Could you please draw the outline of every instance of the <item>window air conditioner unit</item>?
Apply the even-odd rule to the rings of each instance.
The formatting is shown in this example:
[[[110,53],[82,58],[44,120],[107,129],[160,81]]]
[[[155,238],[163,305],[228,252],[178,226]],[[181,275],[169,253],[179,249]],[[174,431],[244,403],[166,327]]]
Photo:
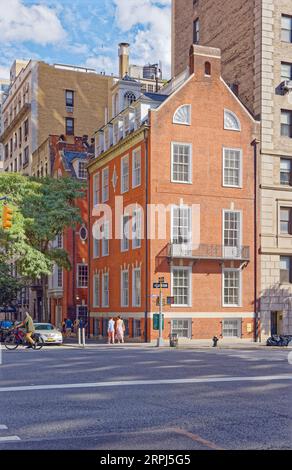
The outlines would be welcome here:
[[[73,113],[74,109],[74,107],[72,106],[66,106],[66,111],[69,113]]]
[[[284,93],[288,93],[292,91],[292,80],[286,80],[282,82],[281,87],[284,92]]]

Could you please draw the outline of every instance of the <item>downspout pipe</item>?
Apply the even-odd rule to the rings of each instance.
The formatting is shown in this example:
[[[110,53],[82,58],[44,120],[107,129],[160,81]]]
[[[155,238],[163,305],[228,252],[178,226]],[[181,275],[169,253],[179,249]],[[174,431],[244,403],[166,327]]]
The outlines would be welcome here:
[[[254,139],[251,144],[254,150],[254,307],[255,311],[254,332],[254,342],[260,341],[259,328],[259,304],[260,300],[258,296],[258,260],[259,252],[258,239],[259,235],[258,228],[258,194],[259,190],[258,181],[258,146],[260,142],[258,139]]]
[[[90,317],[91,305],[90,301],[91,297],[90,298],[91,292],[91,261],[90,263],[91,257],[90,259],[91,251],[91,243],[90,222],[90,213],[91,215],[90,208],[91,207],[90,200],[91,193],[90,186],[90,174],[88,168],[87,169],[87,179],[88,183],[87,194],[87,217],[88,235],[87,239],[88,247],[88,282],[87,293],[88,297],[87,301],[87,305],[88,327],[88,338],[90,338],[90,322],[91,318]]]
[[[145,208],[145,225],[144,223],[145,228],[144,232],[145,246],[145,309],[144,316],[145,326],[144,330],[145,334],[145,342],[148,342],[149,335],[148,328],[149,304],[149,299],[148,278],[149,274],[148,267],[149,258],[148,235],[148,214],[149,192],[148,186],[149,178],[149,170],[148,166],[149,162],[149,145],[148,147],[149,130],[147,127],[144,131],[145,151],[145,203],[146,201]]]

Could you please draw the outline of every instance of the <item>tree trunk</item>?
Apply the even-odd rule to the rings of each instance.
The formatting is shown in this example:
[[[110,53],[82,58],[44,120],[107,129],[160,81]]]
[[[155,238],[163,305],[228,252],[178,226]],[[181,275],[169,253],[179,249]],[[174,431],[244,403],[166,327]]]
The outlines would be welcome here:
[[[48,300],[48,277],[47,275],[43,275],[41,279],[42,289],[42,301],[43,321],[45,322],[49,322],[50,318],[49,320]]]

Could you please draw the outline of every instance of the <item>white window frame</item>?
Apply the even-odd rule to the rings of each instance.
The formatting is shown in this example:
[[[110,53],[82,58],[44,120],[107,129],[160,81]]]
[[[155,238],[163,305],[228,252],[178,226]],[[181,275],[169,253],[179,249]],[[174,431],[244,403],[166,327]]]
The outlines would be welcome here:
[[[109,180],[109,168],[107,165],[102,171],[102,203],[107,202],[109,199],[109,185],[110,187]],[[107,186],[105,186],[105,175],[107,172]],[[105,188],[107,188],[107,192],[105,194]]]
[[[83,171],[85,170],[86,172],[86,163],[88,162],[80,160],[78,162],[78,179],[87,179],[87,171],[85,176],[80,176],[81,172],[80,171],[80,165],[84,166],[83,167]]]
[[[189,239],[187,244],[189,245],[192,244],[192,211],[190,206],[184,204],[182,205],[171,205],[171,238],[171,243],[174,243],[174,226],[173,222],[174,216],[174,210],[177,209],[184,209],[188,210],[189,218],[189,227],[190,239]],[[186,244],[184,243],[183,243],[184,245]],[[180,243],[175,243],[178,244]]]
[[[78,263],[77,266],[77,288],[81,288],[82,290],[82,288],[87,289],[88,287],[88,278],[89,280],[88,273],[89,275],[88,270],[88,264],[84,263]],[[82,266],[86,266],[87,268],[87,285],[85,286],[80,286],[79,279],[79,268]]]
[[[133,213],[133,217],[132,221],[133,221],[135,217],[136,230],[137,229],[137,225],[136,221],[138,220],[139,222],[138,229],[134,234],[133,227],[132,225],[132,249],[136,249],[141,248],[142,242],[142,208],[140,207],[138,207],[134,209]],[[140,237],[136,237],[137,234],[141,236]],[[138,217],[137,219],[137,214],[141,214]]]
[[[188,335],[187,337],[183,336],[180,336],[178,337],[191,339],[192,337],[192,319],[188,318],[172,318],[171,321],[171,332],[172,334],[174,329],[173,326],[173,322],[176,321],[187,321],[188,323]]]
[[[121,270],[121,297],[120,301],[121,303],[121,307],[129,307],[129,290],[130,292],[129,285],[130,284],[129,281],[130,281],[129,270],[127,269],[125,270]],[[128,277],[127,297],[127,302],[125,302],[125,292],[124,277],[123,278],[124,273],[127,273]]]
[[[132,158],[132,188],[136,188],[140,186],[141,186],[142,176],[142,156],[141,147],[139,147],[134,150],[133,149]],[[137,169],[135,169],[135,162],[137,158],[138,156],[140,161],[139,170],[140,178],[138,183],[137,184],[136,177],[136,173]]]
[[[188,307],[192,307],[192,267],[188,266],[172,266],[171,269],[171,296],[174,296],[174,290],[173,275],[173,271],[176,270],[184,270],[188,272],[189,286],[188,299],[188,303],[186,304],[172,304],[171,307],[173,308]]]
[[[242,210],[223,209],[222,212],[222,246],[225,247],[224,239],[225,223],[225,214],[228,213],[238,213],[239,215],[239,222],[240,226],[239,235],[239,242],[238,247],[242,247],[243,227],[243,221]]]
[[[63,288],[63,268],[59,266],[56,267],[56,271],[57,275],[56,276],[56,280],[57,288]],[[59,275],[61,273],[61,282],[59,285]]]
[[[107,238],[103,236],[102,239],[102,250],[101,255],[102,257],[109,256],[109,221],[104,221],[103,228],[103,235],[108,235],[108,238]],[[107,247],[107,250],[104,249]]]
[[[241,148],[229,147],[224,146],[222,150],[222,161],[223,175],[222,173],[223,186],[225,187],[242,188],[243,182],[242,184],[243,178],[243,170],[242,166],[243,158],[243,152]],[[225,182],[225,154],[226,150],[240,152],[239,161],[239,183],[240,184],[236,185],[229,184]]]
[[[96,308],[100,307],[100,275],[99,273],[95,273],[93,277],[93,307]],[[98,283],[98,290],[96,290],[96,280]]]
[[[135,307],[141,307],[142,298],[141,300],[142,292],[142,276],[141,269],[140,267],[138,268],[134,268],[132,271],[132,306]],[[140,272],[140,300],[139,305],[137,302],[136,304],[135,286],[135,274],[136,272]]]
[[[121,244],[121,252],[125,252],[129,250],[130,240],[130,216],[127,214],[123,214],[121,218],[121,229],[122,233]],[[127,224],[128,232],[128,239],[125,235],[124,230],[124,218],[128,217]]]
[[[172,183],[183,184],[192,184],[192,143],[182,142],[171,142],[171,181]],[[188,146],[190,150],[189,155],[189,160],[190,158],[189,165],[189,179],[188,181],[174,180],[174,175],[173,177],[174,171],[173,172],[174,164],[174,146],[177,145],[181,145]]]
[[[223,117],[224,123],[223,121],[224,126],[224,130],[239,132],[241,131],[241,123],[238,117],[235,113],[228,109],[224,109],[224,113]],[[234,117],[238,125],[238,128],[227,127],[225,124],[225,115],[228,114],[229,114]]]
[[[93,178],[93,206],[95,206],[99,204],[100,202],[100,172],[99,172],[95,174]]]
[[[180,106],[179,106],[174,113],[173,118],[173,124],[181,125],[185,125],[190,126],[191,124],[191,104],[184,104]],[[189,119],[185,121],[178,121],[176,118],[178,112],[184,107],[188,108],[188,117]]]
[[[121,158],[121,194],[125,193],[129,191],[129,155],[125,155],[125,156]],[[124,183],[124,179],[126,175],[124,169],[124,165],[126,161],[127,163],[128,168],[127,177],[127,184],[125,187]]]
[[[110,304],[109,297],[109,274],[107,271],[106,273],[102,273],[102,307],[107,308],[108,308]],[[108,301],[106,305],[105,301],[105,289],[104,291],[105,283],[105,277],[107,277],[108,287]]]
[[[242,307],[242,272],[241,268],[222,268],[222,306],[228,308],[238,308]],[[224,290],[225,272],[232,272],[235,271],[239,272],[239,295],[238,304],[226,304],[224,301]]]

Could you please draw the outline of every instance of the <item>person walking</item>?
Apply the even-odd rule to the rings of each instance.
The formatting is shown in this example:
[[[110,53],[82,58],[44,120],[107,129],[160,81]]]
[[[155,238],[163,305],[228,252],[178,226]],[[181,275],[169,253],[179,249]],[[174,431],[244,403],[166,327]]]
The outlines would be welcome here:
[[[70,337],[71,335],[72,324],[72,320],[69,318],[67,318],[65,322],[66,326],[66,337]]]
[[[113,345],[115,342],[115,323],[113,319],[113,317],[110,317],[108,324],[108,330],[107,328],[108,335],[108,339],[107,344],[110,344],[112,342]]]
[[[78,334],[79,320],[77,317],[74,322],[74,331],[76,335]]]
[[[124,339],[125,325],[123,320],[119,315],[116,324],[116,334],[118,343],[124,343]]]

